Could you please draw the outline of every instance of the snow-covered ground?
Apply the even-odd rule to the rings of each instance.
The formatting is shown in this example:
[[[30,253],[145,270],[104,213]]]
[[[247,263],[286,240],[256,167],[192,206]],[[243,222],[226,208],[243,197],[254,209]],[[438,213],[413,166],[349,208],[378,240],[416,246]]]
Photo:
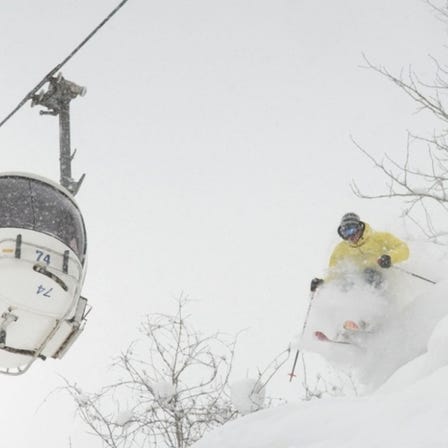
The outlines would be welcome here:
[[[205,436],[193,448],[303,448],[307,447],[320,448],[365,448],[382,447],[430,448],[446,447],[448,443],[448,389],[446,382],[448,366],[437,369],[431,374],[407,387],[384,394],[377,394],[362,398],[333,398],[290,404],[277,408],[260,411],[237,420]],[[409,371],[416,373],[419,369],[420,360],[416,360],[414,365],[407,366]]]
[[[438,284],[433,285],[406,274],[394,279],[400,286],[395,302],[394,313],[385,317],[387,322],[369,343],[367,350],[362,350],[325,343],[318,343],[315,347],[336,365],[355,374],[366,387],[363,395],[353,397],[329,397],[307,401],[299,401],[253,413],[228,424],[205,436],[193,448],[290,448],[381,447],[432,448],[448,446],[448,281],[443,280],[443,272],[448,265],[444,248],[428,244],[412,243],[413,261],[406,264],[406,269],[423,274],[430,271]],[[324,324],[321,313],[325,306],[321,305],[311,310],[318,314],[311,323],[307,333],[312,332],[312,326]],[[313,346],[309,339],[303,344],[311,350]],[[330,315],[337,319],[337,313]]]

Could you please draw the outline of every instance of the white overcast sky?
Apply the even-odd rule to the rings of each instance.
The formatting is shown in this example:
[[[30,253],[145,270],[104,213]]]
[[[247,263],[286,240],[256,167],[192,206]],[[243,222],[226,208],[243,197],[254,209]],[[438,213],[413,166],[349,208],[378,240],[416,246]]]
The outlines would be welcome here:
[[[397,204],[357,200],[349,190],[352,179],[381,190],[384,181],[350,141],[351,134],[375,155],[403,156],[407,129],[431,132],[433,121],[416,113],[412,102],[376,74],[363,68],[363,55],[397,73],[411,65],[425,78],[432,80],[430,55],[445,58],[446,28],[421,0],[219,0],[130,0],[123,10],[62,70],[65,77],[87,87],[88,94],[72,103],[72,145],[79,150],[73,168],[75,178],[84,172],[88,175],[77,198],[86,220],[89,243],[89,267],[84,292],[94,307],[86,330],[64,360],[38,363],[22,378],[0,378],[2,446],[25,448],[32,446],[67,447],[71,435],[74,447],[99,447],[99,442],[83,435],[84,427],[73,419],[74,409],[69,399],[51,391],[61,385],[61,375],[93,391],[100,386],[112,356],[138,335],[136,329],[145,313],[173,311],[172,298],[184,293],[195,300],[191,310],[196,326],[208,332],[217,329],[233,333],[244,328],[237,360],[237,375],[253,374],[284,348],[300,324],[310,278],[323,272],[332,246],[337,241],[336,227],[342,213],[356,211],[375,227],[399,231]],[[107,0],[7,0],[0,4],[0,118],[6,115],[27,92],[76,45],[118,2]],[[27,105],[0,130],[1,171],[30,171],[58,180],[58,131],[56,118],[41,116]],[[292,398],[298,387],[278,384],[278,390]]]

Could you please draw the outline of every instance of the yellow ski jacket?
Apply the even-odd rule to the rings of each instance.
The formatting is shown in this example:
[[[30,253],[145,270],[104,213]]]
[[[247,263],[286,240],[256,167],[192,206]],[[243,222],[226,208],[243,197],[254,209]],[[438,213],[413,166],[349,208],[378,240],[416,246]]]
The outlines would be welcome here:
[[[373,231],[369,225],[365,224],[363,235],[358,242],[354,243],[345,240],[339,243],[335,248],[330,258],[329,264],[330,268],[335,267],[341,261],[353,263],[361,268],[378,267],[377,261],[380,256],[385,254],[391,257],[392,264],[404,261],[409,257],[409,252],[408,245],[388,232],[379,232]]]

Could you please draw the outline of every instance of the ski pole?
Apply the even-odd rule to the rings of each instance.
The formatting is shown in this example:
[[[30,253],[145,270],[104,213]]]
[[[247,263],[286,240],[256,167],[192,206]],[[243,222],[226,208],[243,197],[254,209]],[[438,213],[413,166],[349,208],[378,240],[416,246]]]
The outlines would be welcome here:
[[[315,296],[316,290],[315,288],[315,290],[311,290],[309,298],[309,303],[304,322],[302,329],[302,331],[301,336],[303,336],[306,328],[311,309],[314,296]],[[295,377],[295,371],[298,359],[300,353],[300,349],[297,349],[296,352],[292,368],[291,373],[289,373],[290,378],[290,382],[291,382],[293,377]]]
[[[397,266],[392,266],[392,267],[407,274],[420,279],[427,282],[432,284],[436,284],[437,282],[422,276]]]

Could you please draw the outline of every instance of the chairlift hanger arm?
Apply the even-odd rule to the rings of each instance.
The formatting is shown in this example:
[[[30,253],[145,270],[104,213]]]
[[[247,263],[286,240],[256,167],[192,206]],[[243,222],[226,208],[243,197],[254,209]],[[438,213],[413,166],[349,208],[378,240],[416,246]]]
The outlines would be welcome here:
[[[57,76],[49,78],[49,86],[47,91],[42,91],[32,96],[32,101],[31,106],[41,106],[48,109],[39,113],[47,115],[59,115],[60,163],[60,182],[62,186],[66,188],[74,195],[78,192],[85,176],[84,173],[78,181],[72,180],[71,165],[74,155],[71,150],[70,131],[70,102],[78,96],[84,96],[87,89],[63,78],[62,73]]]

